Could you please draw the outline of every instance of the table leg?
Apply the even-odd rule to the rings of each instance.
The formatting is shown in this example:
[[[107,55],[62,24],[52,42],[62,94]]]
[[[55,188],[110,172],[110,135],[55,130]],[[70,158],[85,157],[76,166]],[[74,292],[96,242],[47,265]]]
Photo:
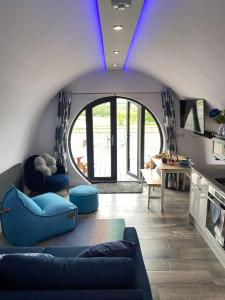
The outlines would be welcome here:
[[[186,175],[184,172],[183,177],[182,189],[184,192],[186,185]]]
[[[178,191],[179,187],[179,173],[176,173],[176,188]]]
[[[165,172],[161,170],[161,211],[164,211],[164,197],[165,181],[166,174]]]
[[[151,189],[150,191],[151,187],[149,184],[148,191],[148,210],[150,206],[150,201]]]
[[[143,192],[143,184],[144,178],[143,174],[141,174],[141,192]]]

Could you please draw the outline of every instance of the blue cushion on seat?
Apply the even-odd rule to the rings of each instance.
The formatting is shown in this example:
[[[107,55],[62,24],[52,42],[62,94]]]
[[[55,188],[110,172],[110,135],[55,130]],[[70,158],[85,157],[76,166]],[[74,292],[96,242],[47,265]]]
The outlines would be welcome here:
[[[68,211],[72,209],[74,209],[74,204],[58,195],[53,193],[47,193],[32,198],[32,199],[42,210],[42,214],[43,216],[54,215]]]
[[[136,252],[137,244],[129,241],[121,240],[123,241],[116,241],[98,244],[85,249],[85,250],[80,253],[78,257],[125,257],[134,258],[136,254]]]
[[[45,182],[48,184],[55,184],[53,185],[57,184],[62,183],[66,184],[64,183],[69,183],[69,178],[67,174],[54,174],[54,176],[45,176]]]
[[[135,263],[133,259],[127,258],[85,258],[87,259],[75,258],[47,257],[40,254],[39,256],[30,256],[18,255],[6,255],[0,262],[0,274],[6,288],[22,290],[31,290],[74,289],[93,289],[128,288],[133,287],[135,276]]]

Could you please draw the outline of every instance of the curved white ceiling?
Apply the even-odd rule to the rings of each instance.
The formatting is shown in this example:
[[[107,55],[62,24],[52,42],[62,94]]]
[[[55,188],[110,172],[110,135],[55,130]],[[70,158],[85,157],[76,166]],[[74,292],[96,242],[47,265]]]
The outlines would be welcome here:
[[[21,161],[29,148],[29,142],[34,133],[38,120],[47,103],[57,91],[74,80],[92,71],[104,69],[104,60],[102,51],[96,7],[97,0],[0,0],[0,132],[1,142],[0,155],[7,158],[1,162],[0,172],[14,163]],[[131,47],[126,65],[127,69],[134,69],[154,77],[171,87],[179,94],[184,96],[205,98],[214,105],[225,105],[224,87],[225,69],[225,21],[224,17],[225,9],[225,0],[145,0],[143,12]]]
[[[0,135],[1,139],[0,156],[5,158],[0,165],[0,172],[13,164],[23,160],[35,131],[36,126],[40,116],[47,103],[57,91],[73,80],[93,70],[105,68],[100,37],[96,2],[92,0],[7,0],[0,0],[0,112]]]
[[[225,69],[225,0],[145,0],[144,8],[128,59],[126,67],[135,69],[146,73],[157,78],[175,90],[178,94],[188,97],[203,97],[214,104],[225,105],[224,95]]]

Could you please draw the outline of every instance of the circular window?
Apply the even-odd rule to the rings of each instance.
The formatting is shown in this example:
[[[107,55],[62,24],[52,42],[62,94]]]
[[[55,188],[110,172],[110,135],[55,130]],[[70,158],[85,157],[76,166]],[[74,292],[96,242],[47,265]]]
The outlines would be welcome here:
[[[122,181],[137,180],[139,177],[139,171],[152,156],[161,152],[163,144],[162,134],[160,126],[156,118],[147,107],[131,99],[116,97],[107,97],[93,102],[87,106],[76,116],[70,129],[69,140],[69,145],[71,158],[76,168],[87,178],[92,182],[109,181]]]

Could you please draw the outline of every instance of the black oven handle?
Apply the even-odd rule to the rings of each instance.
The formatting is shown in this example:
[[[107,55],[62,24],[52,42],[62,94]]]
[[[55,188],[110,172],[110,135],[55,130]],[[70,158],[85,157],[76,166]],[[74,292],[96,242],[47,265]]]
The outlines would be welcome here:
[[[215,204],[219,206],[224,210],[225,210],[225,205],[223,203],[213,196],[213,198],[208,195],[207,198],[209,200]]]

